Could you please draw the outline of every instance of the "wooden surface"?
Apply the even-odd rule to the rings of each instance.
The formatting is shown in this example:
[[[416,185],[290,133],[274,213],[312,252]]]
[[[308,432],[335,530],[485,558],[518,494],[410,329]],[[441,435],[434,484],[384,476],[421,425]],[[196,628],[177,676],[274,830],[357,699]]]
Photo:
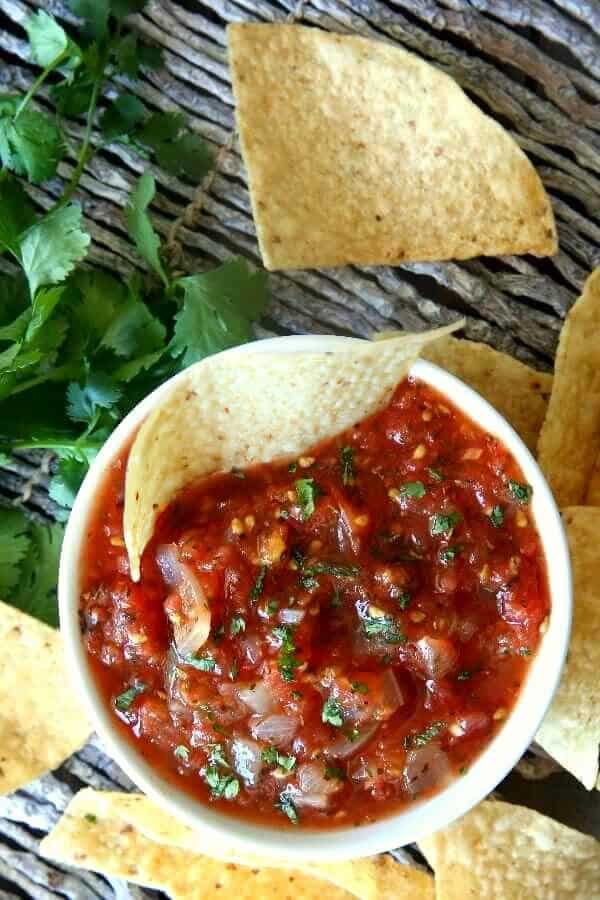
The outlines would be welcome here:
[[[561,321],[591,268],[600,263],[600,0],[393,0],[215,0],[153,1],[135,21],[142,35],[165,50],[165,67],[130,87],[150,108],[183,110],[194,128],[218,150],[216,170],[201,188],[155,170],[159,191],[154,209],[159,229],[169,237],[172,252],[181,270],[198,271],[239,252],[259,262],[244,170],[236,143],[224,30],[227,22],[242,20],[289,20],[379,38],[415,51],[454,77],[475,101],[507,127],[535,163],[552,198],[559,230],[560,252],[551,261],[528,258],[479,259],[462,264],[412,264],[400,267],[275,274],[270,279],[273,303],[258,335],[313,332],[365,335],[385,327],[418,329],[447,322],[458,309],[467,317],[467,337],[483,340],[545,370],[551,368]],[[158,893],[50,864],[35,854],[40,836],[54,824],[75,790],[87,783],[99,788],[129,789],[133,787],[94,739],[59,769],[0,802],[0,896],[85,900],[156,897]],[[93,241],[92,261],[124,274],[141,265],[127,237],[121,214],[127,191],[146,163],[123,147],[110,147],[96,158],[83,180],[80,198]],[[600,794],[588,794],[563,772],[535,782],[513,774],[499,789],[508,800],[525,803],[600,837]],[[21,22],[36,6],[72,22],[58,0],[0,0],[0,92],[23,90],[32,79]],[[48,516],[54,511],[45,491],[49,458],[23,455],[0,472],[0,501],[22,500],[35,515]],[[59,181],[32,191],[41,206],[48,206],[60,188]],[[62,178],[72,171],[72,161],[61,165]],[[72,133],[81,133],[82,122],[70,122]]]

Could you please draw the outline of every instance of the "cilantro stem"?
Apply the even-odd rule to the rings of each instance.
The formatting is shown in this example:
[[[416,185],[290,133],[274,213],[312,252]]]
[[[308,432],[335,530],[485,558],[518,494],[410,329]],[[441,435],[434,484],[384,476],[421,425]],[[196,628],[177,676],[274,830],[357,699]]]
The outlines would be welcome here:
[[[65,49],[38,75],[21,101],[14,115],[14,121],[16,121],[32,99],[46,79],[55,69],[59,67],[62,62],[69,57],[70,51]]]
[[[91,158],[92,154],[89,154],[93,124],[98,101],[101,84],[104,79],[104,71],[102,76],[94,81],[92,92],[86,118],[86,125],[83,140],[79,154],[76,167],[66,188],[60,200],[56,203],[52,209],[54,211],[63,207],[68,203],[79,184],[84,168]]]

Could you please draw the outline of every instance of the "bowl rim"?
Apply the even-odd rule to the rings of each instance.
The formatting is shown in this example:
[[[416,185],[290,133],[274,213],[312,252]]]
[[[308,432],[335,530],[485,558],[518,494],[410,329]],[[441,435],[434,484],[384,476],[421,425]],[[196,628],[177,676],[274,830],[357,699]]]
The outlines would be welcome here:
[[[335,861],[377,854],[418,840],[458,819],[489,794],[514,766],[531,742],[558,687],[569,643],[572,613],[572,577],[567,538],[558,509],[538,464],[513,428],[486,400],[462,381],[434,364],[419,358],[409,371],[447,396],[486,431],[496,435],[513,454],[533,490],[532,509],[546,558],[551,604],[549,622],[515,705],[502,727],[463,776],[457,777],[438,793],[371,824],[351,828],[293,831],[250,822],[213,810],[159,775],[120,731],[95,684],[81,636],[78,611],[80,559],[88,519],[107,468],[138,425],[188,370],[178,373],[142,400],[118,425],[96,456],[78,493],[66,527],[60,559],[58,590],[60,620],[68,671],[94,727],[108,751],[134,784],[165,810],[211,839],[216,853],[221,846],[245,854],[291,860]],[[320,335],[294,335],[261,340],[224,351],[228,354],[266,352],[340,352],[363,339]]]

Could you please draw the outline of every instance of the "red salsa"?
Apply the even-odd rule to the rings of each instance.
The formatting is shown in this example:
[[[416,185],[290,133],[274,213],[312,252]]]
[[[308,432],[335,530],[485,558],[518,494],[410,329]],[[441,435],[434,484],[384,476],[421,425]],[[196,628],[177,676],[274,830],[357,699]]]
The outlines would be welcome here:
[[[141,582],[131,582],[122,534],[123,490],[127,450],[113,465],[91,520],[83,563],[82,626],[90,663],[107,704],[137,749],[161,774],[201,800],[233,815],[275,825],[337,827],[371,822],[434,792],[463,773],[492,738],[515,703],[550,608],[544,554],[529,508],[531,491],[509,451],[426,384],[409,378],[400,384],[387,408],[301,457],[216,476],[185,489],[162,514],[143,557]]]

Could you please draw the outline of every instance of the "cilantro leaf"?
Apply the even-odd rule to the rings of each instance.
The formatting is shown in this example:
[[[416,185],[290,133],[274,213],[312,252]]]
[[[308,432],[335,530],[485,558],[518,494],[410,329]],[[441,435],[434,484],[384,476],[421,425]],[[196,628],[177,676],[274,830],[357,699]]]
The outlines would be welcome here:
[[[13,96],[0,98],[0,160],[4,166],[19,175],[26,175],[31,182],[37,183],[47,180],[56,174],[58,163],[64,153],[64,144],[62,132],[50,115],[26,108],[16,115],[22,98]]]
[[[19,581],[21,564],[28,551],[31,541],[28,531],[28,522],[25,516],[20,510],[0,508],[0,599],[8,599],[9,594]]]
[[[55,19],[44,11],[40,10],[26,19],[23,24],[28,36],[33,57],[36,63],[44,68],[49,67],[61,57],[73,56],[72,63],[77,64],[80,51],[70,39],[64,30]]]
[[[263,311],[267,303],[266,273],[252,270],[242,258],[233,258],[216,269],[206,273],[178,279],[176,284],[183,292],[182,310],[176,316],[174,335],[170,345],[171,355],[180,357],[179,366],[184,368],[216,352],[253,339],[250,325]]]
[[[533,493],[533,489],[530,485],[522,483],[512,479],[509,479],[508,484],[510,492],[515,500],[519,503],[523,505],[529,504]]]
[[[207,672],[214,672],[217,668],[217,663],[213,656],[207,652],[200,656],[188,656],[183,659],[184,663],[200,671]]]
[[[150,173],[144,172],[137,183],[126,208],[126,217],[129,230],[134,240],[139,253],[147,263],[159,276],[167,287],[169,282],[159,255],[160,241],[158,236],[153,227],[147,212],[148,207],[155,195],[156,191],[155,180]]]
[[[111,409],[122,396],[122,391],[109,376],[98,372],[90,375],[86,383],[82,386],[76,383],[69,384],[67,391],[67,413],[72,420],[89,424],[94,421],[101,409]]]
[[[110,140],[129,134],[146,115],[145,107],[138,98],[131,94],[124,93],[118,96],[103,114],[100,120],[100,128],[105,137]]]
[[[56,472],[50,481],[49,490],[49,495],[59,506],[69,509],[73,506],[76,495],[89,467],[90,462],[95,453],[87,454],[72,452],[66,452],[58,462]]]
[[[427,744],[441,733],[446,727],[446,723],[441,721],[436,721],[421,732],[408,735],[404,738],[404,745],[405,749],[409,749],[411,747],[421,747]]]
[[[163,324],[151,314],[146,304],[138,297],[130,295],[112,321],[105,332],[101,342],[101,346],[111,349],[117,356],[131,360],[141,355],[152,354],[164,345],[166,330]]]
[[[235,636],[245,631],[246,627],[245,619],[241,616],[236,616],[231,619],[230,628],[230,635]]]
[[[239,780],[234,776],[230,774],[221,774],[215,766],[209,766],[206,770],[205,775],[205,779],[211,790],[213,797],[218,798],[222,797],[228,800],[232,800],[238,795],[240,787]]]
[[[20,183],[13,178],[7,178],[0,182],[0,252],[5,248],[17,255],[19,244],[19,237],[35,220],[35,212],[34,207]],[[4,306],[4,294],[2,294],[3,304]]]
[[[354,449],[348,446],[345,446],[340,449],[340,457],[342,472],[342,481],[345,487],[346,486],[353,484],[355,479],[354,458]]]
[[[291,755],[287,756],[280,753],[276,747],[270,746],[262,751],[262,759],[265,764],[269,765],[278,766],[288,773],[296,766],[296,757]]]
[[[250,599],[252,602],[256,602],[262,594],[264,590],[264,583],[268,567],[264,563],[260,568],[250,593]]]
[[[488,516],[493,527],[499,528],[503,525],[504,521],[504,512],[501,506],[495,505]]]
[[[284,791],[280,794],[279,801],[276,805],[276,808],[280,809],[289,819],[293,824],[297,824],[299,820],[299,816],[295,805],[289,792]]]
[[[379,638],[387,643],[394,644],[404,643],[407,637],[401,632],[398,624],[392,616],[384,615],[368,615],[363,618],[363,626],[366,636],[370,638]]]
[[[82,31],[85,37],[98,40],[104,38],[108,29],[108,20],[110,8],[110,0],[69,0],[69,5],[73,13],[83,20]]]
[[[214,162],[213,153],[200,135],[187,130],[184,117],[176,113],[155,113],[134,136],[137,141],[154,152],[160,166],[170,173],[179,177],[186,176],[192,180],[199,181],[210,171]]]
[[[128,710],[136,698],[136,697],[145,692],[146,688],[145,684],[141,682],[135,682],[132,686],[116,697],[114,701],[115,707],[120,711],[124,711]]]
[[[63,526],[55,523],[49,526],[30,523],[29,528],[30,543],[27,552],[22,561],[19,581],[17,589],[12,591],[8,600],[13,606],[53,627],[58,627],[58,612],[56,594],[58,571],[58,564],[63,535]]]
[[[357,576],[360,572],[360,566],[332,563],[323,561],[307,566],[302,564],[301,568],[304,575],[311,577],[321,574],[330,575],[337,578],[347,578]]]
[[[21,243],[22,264],[29,283],[32,299],[40,286],[59,283],[64,280],[78,262],[85,257],[90,240],[89,235],[81,229],[81,208],[76,205],[68,205],[44,217],[27,231]]]
[[[123,37],[116,43],[114,52],[117,66],[120,72],[133,79],[137,79],[141,66],[156,70],[162,63],[162,54],[159,48],[141,43],[136,33],[132,32]]]

